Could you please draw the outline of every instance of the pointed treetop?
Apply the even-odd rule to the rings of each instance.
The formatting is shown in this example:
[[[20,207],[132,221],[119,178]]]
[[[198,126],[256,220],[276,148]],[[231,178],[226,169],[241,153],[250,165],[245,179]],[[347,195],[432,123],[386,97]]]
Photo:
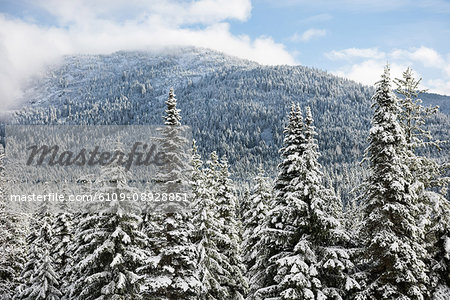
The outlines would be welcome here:
[[[169,92],[169,96],[167,101],[166,102],[167,108],[165,111],[166,115],[165,116],[164,115],[165,125],[170,125],[177,126],[181,125],[180,121],[181,121],[180,111],[177,107],[177,100],[175,97],[174,90],[172,87]]]
[[[264,177],[265,175],[265,171],[262,163],[260,163],[258,167],[257,177]]]
[[[389,64],[387,64],[384,69],[384,71],[382,75],[381,74],[381,78],[375,85],[377,89],[377,91],[374,96],[375,97],[381,93],[382,93],[386,95],[390,95],[392,93],[391,84],[390,72],[390,68]]]
[[[409,67],[403,72],[403,78],[401,79],[397,78],[393,81],[397,85],[396,92],[406,97],[412,98],[416,98],[421,93],[427,92],[427,90],[419,90],[419,86],[422,79],[423,78],[420,78],[416,80],[413,73],[412,69]]]
[[[313,125],[314,121],[311,110],[309,106],[306,107],[306,111],[305,126],[306,124],[305,133],[305,137],[307,141],[312,141],[316,135],[315,126]]]

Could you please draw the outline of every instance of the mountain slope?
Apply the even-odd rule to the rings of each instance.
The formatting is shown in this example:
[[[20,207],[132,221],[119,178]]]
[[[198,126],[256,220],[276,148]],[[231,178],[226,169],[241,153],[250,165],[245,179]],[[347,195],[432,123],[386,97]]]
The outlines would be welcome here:
[[[344,198],[348,198],[348,190],[360,180],[364,170],[359,164],[365,148],[372,113],[371,104],[372,88],[313,69],[300,66],[262,66],[256,63],[227,56],[214,51],[192,48],[183,48],[164,53],[134,52],[120,52],[109,55],[95,55],[66,57],[63,62],[50,68],[45,76],[31,84],[25,92],[25,98],[29,105],[16,114],[16,121],[23,124],[161,124],[164,104],[169,88],[174,86],[185,125],[190,125],[203,155],[214,150],[227,155],[237,180],[247,180],[261,162],[273,176],[278,160],[278,150],[282,142],[282,134],[287,112],[292,101],[300,103],[303,108],[307,105],[311,106],[316,123],[320,149],[322,154],[321,161]],[[448,139],[449,115],[440,113],[430,122],[430,126],[440,139]],[[450,97],[429,94],[424,97],[425,104],[449,103]]]

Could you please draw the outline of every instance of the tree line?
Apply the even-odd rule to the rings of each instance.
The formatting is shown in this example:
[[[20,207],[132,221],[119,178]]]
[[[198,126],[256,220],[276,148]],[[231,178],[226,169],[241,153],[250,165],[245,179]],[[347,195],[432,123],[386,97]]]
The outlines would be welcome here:
[[[7,210],[5,198],[0,205],[0,291],[5,299],[268,299],[445,299],[450,289],[449,265],[450,257],[450,205],[444,195],[448,180],[445,176],[445,166],[423,155],[422,147],[439,146],[425,128],[425,121],[435,110],[422,107],[419,97],[419,81],[413,78],[411,69],[406,70],[401,79],[395,79],[393,89],[388,65],[375,88],[372,100],[374,110],[364,160],[368,173],[362,184],[354,187],[356,195],[345,207],[319,160],[318,141],[323,137],[317,132],[311,108],[293,103],[288,114],[288,122],[283,132],[283,146],[279,151],[281,158],[274,181],[268,177],[262,165],[251,189],[239,195],[230,175],[228,158],[214,153],[202,158],[194,141],[191,153],[180,154],[181,141],[166,144],[166,152],[179,162],[184,154],[190,163],[182,168],[191,170],[188,175],[174,170],[156,175],[163,187],[169,190],[174,183],[186,182],[192,187],[193,201],[190,209],[171,210],[155,214],[121,202],[113,202],[108,206],[93,203],[89,211],[72,211],[70,207],[62,207],[64,213],[54,214],[45,203],[32,217]],[[107,193],[132,192],[129,175],[122,165],[113,165],[103,170],[90,189]],[[166,136],[174,137],[181,124],[181,118],[173,90],[170,90],[164,117]],[[2,168],[2,196],[6,187],[6,177]]]

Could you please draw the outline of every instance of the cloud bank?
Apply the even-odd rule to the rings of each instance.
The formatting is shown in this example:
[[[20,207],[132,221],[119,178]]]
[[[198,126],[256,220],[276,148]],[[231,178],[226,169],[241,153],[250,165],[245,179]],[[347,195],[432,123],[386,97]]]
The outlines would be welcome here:
[[[21,95],[21,88],[26,80],[42,71],[44,66],[67,54],[90,53],[110,53],[121,50],[143,50],[160,49],[173,46],[194,46],[214,49],[232,55],[269,65],[282,64],[296,64],[295,59],[285,48],[283,44],[276,43],[271,37],[263,36],[253,39],[246,35],[235,35],[230,32],[229,20],[247,21],[251,13],[251,0],[203,0],[184,2],[173,0],[99,0],[95,1],[81,0],[66,1],[56,0],[36,0],[31,8],[34,13],[45,13],[53,18],[51,25],[39,25],[30,18],[15,19],[0,13],[0,99],[0,109],[5,109],[14,104]]]
[[[332,72],[336,75],[348,78],[367,85],[372,85],[378,81],[385,65],[389,62],[391,66],[391,71],[392,77],[401,77],[403,72],[408,66],[412,66],[415,71],[418,69],[427,70],[425,69],[436,71],[442,75],[439,79],[428,79],[417,72],[416,77],[424,77],[423,86],[433,92],[450,95],[450,53],[446,57],[440,54],[432,48],[421,46],[421,47],[409,49],[394,49],[389,52],[385,52],[381,51],[377,48],[351,48],[340,50],[334,50],[324,55],[331,60],[340,60],[344,61],[348,64]]]

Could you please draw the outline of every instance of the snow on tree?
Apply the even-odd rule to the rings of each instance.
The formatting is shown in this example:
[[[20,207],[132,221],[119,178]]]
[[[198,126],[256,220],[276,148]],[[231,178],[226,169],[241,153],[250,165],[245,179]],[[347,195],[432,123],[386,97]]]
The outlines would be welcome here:
[[[446,287],[448,290],[450,287],[450,202],[438,193],[430,191],[426,191],[422,196],[428,205],[428,211],[424,214],[428,222],[426,225],[426,236],[427,248],[429,256],[430,286],[433,291],[437,291]]]
[[[4,154],[2,148],[0,151],[0,294],[2,298],[7,300],[12,298],[15,287],[19,284],[19,276],[24,264],[24,254],[26,249],[25,240],[26,234],[24,220],[25,216],[22,213],[8,209],[6,205],[6,188],[7,180],[3,164]]]
[[[158,213],[150,217],[155,224],[154,231],[146,233],[158,240],[153,250],[156,256],[153,262],[154,268],[147,272],[146,297],[153,299],[196,299],[200,283],[197,277],[196,265],[197,255],[195,246],[192,242],[192,235],[194,228],[192,222],[192,213],[185,203],[166,203]],[[186,151],[187,139],[184,135],[185,127],[181,126],[180,110],[176,108],[177,102],[173,89],[170,89],[169,96],[166,102],[167,107],[164,118],[166,126],[161,130],[161,150],[165,155],[167,160],[155,177],[155,181],[160,192],[169,194],[186,192],[191,182],[190,176],[191,170],[190,163],[190,155]]]
[[[284,160],[280,165],[280,171],[275,188],[275,197],[267,220],[265,241],[259,245],[267,246],[270,250],[267,267],[268,281],[250,299],[270,298],[279,299],[345,299],[349,291],[356,289],[360,286],[349,274],[353,268],[349,253],[345,246],[345,242],[349,239],[343,230],[338,217],[337,207],[338,200],[330,190],[323,185],[323,177],[318,159],[317,145],[311,112],[308,107],[304,125],[301,115],[300,108],[292,106],[289,125],[285,131],[285,146],[282,150],[282,156]],[[279,180],[287,178],[286,174],[294,174],[288,182]],[[266,266],[261,263],[260,268]]]
[[[242,259],[246,267],[246,276],[249,282],[249,288],[248,295],[253,295],[259,286],[258,281],[258,271],[256,265],[256,261],[258,257],[258,250],[257,246],[262,238],[262,229],[268,213],[268,206],[272,197],[272,188],[270,185],[269,180],[265,175],[262,166],[260,166],[256,178],[254,179],[255,183],[251,194],[247,200],[247,206],[242,218],[243,228]]]
[[[299,183],[296,189],[303,190],[303,201],[308,204],[309,210],[309,224],[306,233],[312,244],[316,253],[318,260],[317,266],[312,266],[317,269],[318,273],[317,277],[321,283],[320,291],[317,291],[317,298],[322,293],[327,297],[333,299],[344,299],[348,297],[349,292],[359,289],[359,285],[351,275],[354,268],[347,246],[349,238],[341,223],[342,213],[342,206],[338,198],[330,187],[325,187],[323,183],[323,175],[321,171],[322,167],[318,162],[319,155],[315,129],[310,108],[306,107],[305,130],[305,142],[303,158],[303,166]]]
[[[140,231],[140,225],[142,221],[139,208],[132,202],[118,200],[121,194],[130,195],[134,193],[135,189],[129,186],[129,174],[122,165],[116,163],[109,166],[104,166],[94,185],[95,201],[89,204],[88,211],[83,214],[82,219],[79,223],[79,228],[75,237],[76,249],[74,253],[76,264],[72,277],[71,298],[78,299],[141,299],[141,290],[145,277],[138,272],[147,262],[150,254],[146,248],[147,244],[146,236]]]
[[[221,286],[222,278],[226,273],[224,266],[227,258],[224,254],[219,251],[218,242],[223,238],[222,229],[223,225],[219,221],[216,214],[215,199],[214,200],[215,192],[213,189],[216,185],[217,177],[218,159],[215,153],[211,153],[211,159],[208,163],[207,169],[203,171],[201,158],[197,152],[197,147],[194,142],[193,149],[193,158],[192,163],[193,167],[192,186],[192,190],[194,198],[193,207],[193,222],[196,229],[193,235],[193,241],[197,245],[198,257],[198,269],[201,288],[199,292],[198,299],[213,300],[228,299],[229,295],[225,287]]]
[[[301,158],[304,151],[303,147],[305,140],[303,118],[299,107],[292,103],[288,124],[284,131],[284,146],[279,151],[283,160],[278,166],[279,173],[275,182],[274,191],[275,189],[275,198],[284,203],[288,193],[293,193],[293,187],[291,183],[296,177],[298,179],[301,162]]]
[[[193,193],[195,198],[194,205],[194,224],[196,229],[194,233],[194,240],[198,248],[199,256],[198,265],[200,282],[202,286],[198,299],[214,299],[218,300],[235,299],[243,299],[247,285],[244,275],[244,266],[241,261],[240,252],[240,239],[238,231],[239,226],[236,215],[237,211],[233,184],[229,176],[227,158],[218,159],[216,152],[212,152],[204,170],[194,143],[193,160]]]
[[[410,150],[421,146],[425,143],[427,139],[431,139],[431,135],[429,131],[424,129],[425,121],[427,118],[436,113],[438,107],[425,107],[421,105],[422,101],[419,97],[420,94],[426,92],[426,90],[420,90],[419,87],[421,79],[417,80],[414,77],[412,69],[408,67],[406,71],[403,72],[402,77],[394,79],[394,82],[397,86],[395,91],[401,96],[398,99],[401,109],[399,113],[399,120],[404,129],[406,142]]]
[[[442,194],[446,193],[445,187],[449,184],[449,179],[443,176],[444,166],[439,165],[437,161],[423,155],[423,149],[429,147],[439,147],[440,142],[434,140],[432,135],[426,126],[427,119],[437,112],[437,107],[424,107],[419,95],[425,91],[419,89],[420,80],[415,79],[410,68],[408,68],[401,79],[394,79],[397,86],[396,92],[400,95],[399,101],[401,108],[399,116],[400,123],[404,129],[408,148],[412,153],[406,158],[405,162],[409,167],[413,176],[413,185],[418,196],[420,213],[416,222],[421,225],[425,231],[425,235],[428,253],[425,257],[430,274],[430,289],[435,289],[442,285],[450,285],[449,269],[449,255],[444,248],[450,235],[450,212],[449,203]],[[429,188],[444,187],[440,194]]]
[[[416,80],[411,69],[407,68],[402,78],[396,78],[394,81],[397,87],[395,91],[400,95],[399,100],[400,108],[399,117],[399,121],[405,132],[405,136],[408,149],[414,154],[408,158],[407,163],[414,177],[426,188],[434,186],[446,186],[449,182],[449,178],[442,178],[443,166],[441,166],[434,160],[419,154],[418,151],[428,147],[435,147],[439,149],[439,145],[443,142],[434,140],[430,131],[426,126],[426,120],[438,112],[438,107],[424,107],[420,98],[420,94],[426,92],[426,90],[419,90],[421,79]]]
[[[233,184],[228,169],[228,160],[223,156],[219,162],[219,168],[217,176],[217,182],[215,197],[216,213],[220,224],[222,224],[222,239],[216,242],[219,250],[227,259],[223,266],[226,272],[222,279],[221,285],[227,288],[228,299],[243,299],[247,288],[247,280],[244,275],[245,269],[240,256],[240,244],[241,242],[238,230],[240,226],[236,216],[237,213],[236,198]]]
[[[301,159],[305,137],[303,131],[303,119],[301,113],[294,104],[292,104],[288,124],[284,131],[284,147],[280,150],[282,161],[278,166],[279,171],[274,188],[274,197],[270,203],[268,215],[262,229],[262,238],[255,246],[258,251],[258,257],[255,263],[252,280],[252,284],[259,286],[258,290],[253,294],[249,295],[248,299],[263,299],[273,297],[280,299],[287,297],[297,298],[302,296],[289,291],[287,280],[284,287],[280,286],[281,279],[279,273],[283,271],[289,272],[288,268],[279,269],[279,265],[285,263],[283,259],[291,254],[298,241],[299,228],[307,214],[307,205],[299,200],[300,192],[295,190],[295,186],[298,180],[302,163]],[[312,260],[316,259],[307,242],[301,250]],[[307,265],[303,264],[303,270],[309,274]],[[310,281],[304,277],[302,281],[310,285]],[[307,259],[299,259],[298,263],[303,263]],[[298,262],[295,260],[288,260],[290,264]],[[295,266],[297,272],[302,266]],[[285,295],[280,295],[286,289]],[[293,277],[291,281],[295,285]]]
[[[62,294],[59,289],[60,285],[58,274],[55,270],[55,264],[51,252],[51,243],[53,236],[52,228],[53,218],[49,208],[48,201],[44,201],[38,212],[34,214],[33,218],[34,228],[40,228],[37,234],[32,232],[25,265],[20,278],[21,283],[16,292],[14,299],[21,300],[41,299],[44,300],[56,300],[61,298]]]
[[[58,202],[58,207],[53,224],[53,235],[51,243],[52,247],[51,253],[54,260],[55,270],[57,273],[61,283],[60,290],[63,295],[63,298],[67,298],[69,294],[70,276],[73,269],[73,251],[72,247],[73,243],[74,226],[73,222],[74,214],[73,209],[67,201]],[[68,186],[66,181],[63,186],[62,194],[68,199]]]
[[[370,163],[370,169],[371,173],[367,183],[368,188],[364,205],[364,220],[362,232],[365,243],[364,255],[368,266],[366,285],[363,291],[358,296],[362,298],[391,299],[426,299],[428,292],[426,287],[428,280],[426,266],[423,260],[426,254],[423,244],[423,231],[416,221],[419,212],[418,199],[413,183],[411,171],[407,163],[407,157],[413,155],[408,148],[404,130],[398,118],[400,110],[397,98],[392,92],[389,66],[386,67],[380,81],[376,85],[376,91],[373,98],[375,112],[372,121],[372,127],[370,131],[369,144],[366,156]]]

